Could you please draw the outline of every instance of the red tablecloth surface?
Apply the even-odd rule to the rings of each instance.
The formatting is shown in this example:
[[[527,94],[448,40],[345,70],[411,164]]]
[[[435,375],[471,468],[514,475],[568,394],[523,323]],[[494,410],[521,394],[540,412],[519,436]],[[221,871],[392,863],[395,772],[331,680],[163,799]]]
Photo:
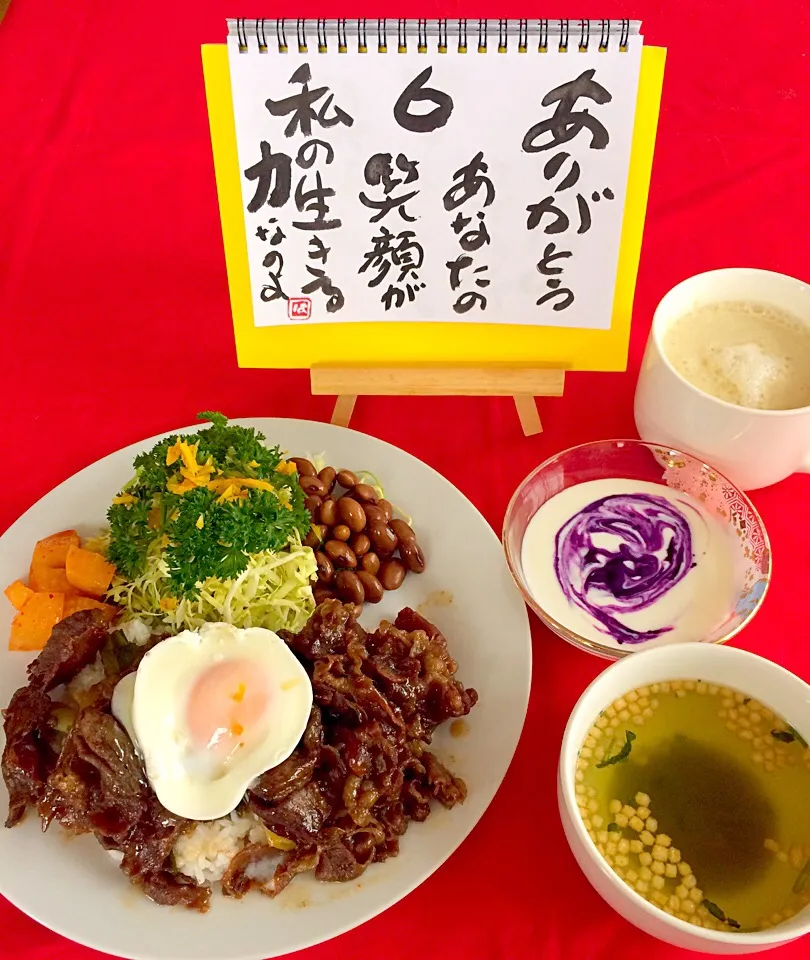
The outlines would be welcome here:
[[[626,16],[643,18],[646,41],[670,48],[627,375],[570,375],[564,399],[539,401],[545,433],[524,439],[510,399],[360,399],[352,426],[403,447],[440,471],[466,493],[498,530],[510,494],[525,474],[547,456],[573,443],[634,434],[631,396],[654,305],[670,286],[692,273],[723,266],[758,266],[809,278],[807,225],[810,220],[810,16],[805,0],[681,2],[558,3],[551,12],[520,4],[354,3],[257,4],[238,0],[84,0],[13,0],[0,32],[0,422],[3,432],[0,531],[63,478],[124,444],[190,422],[198,410],[214,407],[234,416],[287,416],[328,420],[332,400],[309,396],[307,373],[240,370],[236,365],[200,61],[199,44],[224,40],[226,16],[504,16]],[[559,641],[533,621],[535,676],[525,732],[505,783],[482,822],[454,857],[410,897],[356,931],[306,952],[307,960],[342,960],[369,954],[407,960],[416,956],[492,960],[639,957],[669,960],[677,953],[627,926],[590,889],[568,852],[557,815],[554,785],[557,749],[567,716],[583,688],[606,664]],[[752,496],[771,534],[776,577],[759,617],[735,642],[810,678],[804,611],[810,560],[807,478],[795,477]],[[0,900],[0,955],[25,960],[83,960],[100,954],[63,940]],[[806,955],[807,944],[780,948],[783,960]]]

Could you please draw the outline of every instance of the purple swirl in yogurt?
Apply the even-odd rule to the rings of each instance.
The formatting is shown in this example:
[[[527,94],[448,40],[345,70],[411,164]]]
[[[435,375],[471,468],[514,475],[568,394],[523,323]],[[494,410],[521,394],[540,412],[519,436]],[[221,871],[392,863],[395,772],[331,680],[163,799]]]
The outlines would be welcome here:
[[[588,615],[619,644],[641,644],[673,629],[671,624],[644,630],[625,625],[617,618],[649,608],[680,583],[694,565],[691,529],[686,516],[664,497],[643,493],[609,495],[592,502],[572,516],[556,533],[554,568],[560,586],[567,599]]]

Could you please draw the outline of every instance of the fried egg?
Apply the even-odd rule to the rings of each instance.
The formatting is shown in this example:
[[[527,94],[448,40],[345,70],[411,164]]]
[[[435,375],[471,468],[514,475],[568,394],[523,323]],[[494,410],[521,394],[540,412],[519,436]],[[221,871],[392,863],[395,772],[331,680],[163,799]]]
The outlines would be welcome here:
[[[290,757],[305,730],[314,698],[308,674],[280,637],[264,628],[239,629],[226,623],[215,623],[161,641],[144,656],[136,672],[123,678],[115,687],[111,712],[127,731],[143,761],[149,782],[161,803],[172,813],[193,820],[211,820],[223,817],[235,809],[252,780]]]

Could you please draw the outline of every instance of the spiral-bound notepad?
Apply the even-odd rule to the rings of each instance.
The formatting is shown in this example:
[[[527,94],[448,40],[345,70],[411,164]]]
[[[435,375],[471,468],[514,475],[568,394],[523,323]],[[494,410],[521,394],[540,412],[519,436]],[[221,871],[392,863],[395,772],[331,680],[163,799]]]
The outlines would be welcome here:
[[[471,324],[608,331],[612,326],[624,228],[642,54],[639,24],[628,20],[577,21],[229,20],[228,58],[239,182],[238,192],[250,291],[250,324],[255,328],[358,323]]]

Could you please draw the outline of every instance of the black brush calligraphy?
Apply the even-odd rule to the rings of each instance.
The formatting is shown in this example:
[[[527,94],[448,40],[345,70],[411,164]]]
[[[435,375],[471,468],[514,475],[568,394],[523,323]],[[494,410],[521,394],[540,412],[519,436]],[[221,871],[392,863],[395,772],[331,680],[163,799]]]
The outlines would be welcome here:
[[[486,223],[486,209],[496,200],[496,190],[492,180],[488,175],[489,168],[482,151],[478,151],[466,165],[455,171],[451,184],[443,196],[443,207],[447,212],[458,211],[450,224],[462,252],[454,260],[446,261],[450,291],[455,294],[462,286],[466,288],[457,294],[453,307],[454,313],[464,314],[477,307],[483,311],[487,309],[488,297],[483,291],[490,287],[489,264],[478,263],[471,254],[481,251],[492,242]],[[472,205],[470,212],[460,209],[468,204]]]
[[[538,120],[525,133],[522,142],[522,151],[531,154],[554,150],[543,166],[542,175],[550,192],[526,206],[526,229],[559,238],[560,248],[555,241],[546,244],[536,269],[545,280],[546,291],[537,299],[536,305],[541,307],[547,304],[556,312],[568,309],[575,301],[575,291],[563,285],[562,275],[573,255],[577,240],[565,239],[575,224],[574,237],[583,237],[593,226],[592,206],[604,200],[611,201],[616,196],[609,186],[596,190],[583,189],[580,185],[586,174],[591,178],[598,175],[598,159],[588,160],[587,171],[584,162],[585,156],[580,152],[580,159],[574,158],[568,150],[558,149],[564,144],[572,143],[581,133],[586,139],[587,157],[594,151],[599,159],[611,140],[606,124],[587,107],[579,107],[578,100],[588,100],[598,107],[612,102],[612,94],[595,79],[596,70],[592,68],[548,92],[541,101],[541,107],[554,107],[553,113]],[[597,169],[596,175],[590,168],[592,162]]]

